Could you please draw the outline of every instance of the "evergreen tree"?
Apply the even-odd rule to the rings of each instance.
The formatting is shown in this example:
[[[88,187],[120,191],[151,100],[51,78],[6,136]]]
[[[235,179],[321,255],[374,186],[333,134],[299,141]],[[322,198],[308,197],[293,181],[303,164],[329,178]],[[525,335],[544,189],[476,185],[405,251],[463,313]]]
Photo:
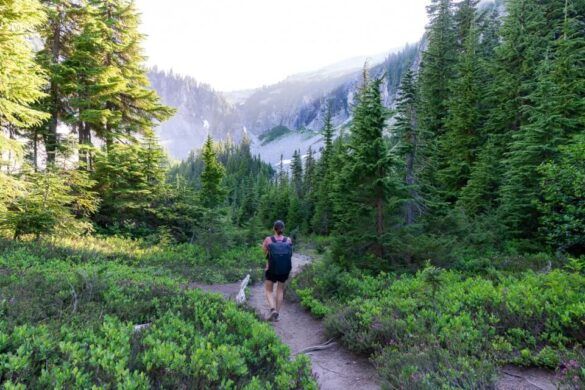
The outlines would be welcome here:
[[[485,103],[489,108],[481,135],[482,143],[477,152],[477,162],[472,168],[467,186],[461,192],[462,204],[470,212],[487,211],[501,203],[500,192],[506,170],[505,160],[512,137],[527,122],[526,107],[528,100],[536,85],[535,80],[537,68],[544,57],[544,53],[547,43],[545,36],[548,32],[543,3],[523,0],[510,0],[507,4],[507,13],[500,30],[501,44],[496,48],[495,57],[490,66],[491,77]]]
[[[436,172],[440,165],[439,148],[439,140],[446,131],[445,122],[447,117],[451,83],[454,77],[454,69],[457,57],[457,50],[456,27],[453,14],[453,5],[451,0],[433,0],[431,4],[427,9],[430,21],[427,31],[427,47],[422,56],[420,73],[419,78],[418,121],[425,137],[420,141],[425,144],[420,153],[422,168],[420,176],[420,192],[424,196],[426,204],[431,211],[435,211],[444,209],[439,195],[440,185]]]
[[[300,199],[292,194],[293,195],[288,197],[289,202],[285,219],[286,223],[289,228],[289,235],[295,240],[302,224],[302,215],[301,208]]]
[[[115,143],[107,150],[98,151],[95,155],[95,162],[92,177],[96,182],[96,190],[102,197],[100,208],[94,219],[101,226],[108,229],[122,228],[121,233],[142,234],[157,224],[156,213],[154,203],[159,197],[163,189],[164,182],[158,181],[164,172],[163,161],[154,161],[155,156],[162,158],[162,154],[154,154],[142,144],[136,143],[125,144]],[[143,164],[148,159],[152,161],[147,164]]]
[[[336,209],[339,219],[336,229],[335,257],[342,263],[348,260],[355,262],[361,261],[364,267],[379,269],[381,264],[371,263],[372,259],[368,254],[381,259],[384,255],[384,241],[386,237],[385,217],[392,188],[390,174],[392,163],[383,134],[387,113],[382,103],[380,90],[381,78],[370,82],[365,82],[359,93],[354,111],[346,163],[337,182]]]
[[[70,117],[71,111],[68,100],[72,91],[75,87],[70,81],[71,75],[80,72],[80,69],[70,68],[67,60],[71,54],[71,41],[80,27],[79,16],[84,14],[81,8],[77,9],[72,0],[42,0],[48,17],[47,23],[39,31],[44,46],[37,56],[37,61],[45,70],[48,76],[47,97],[41,102],[40,107],[51,115],[49,119],[39,130],[44,142],[48,164],[53,164],[57,156],[59,146],[58,131],[59,122]]]
[[[87,167],[91,169],[91,160],[88,150],[92,143],[92,132],[96,134],[99,138],[103,138],[106,127],[115,125],[120,122],[121,112],[113,111],[107,107],[109,101],[115,98],[117,93],[125,88],[125,81],[119,69],[114,65],[106,61],[107,54],[112,52],[115,43],[109,40],[110,27],[100,16],[96,8],[92,5],[87,5],[77,19],[81,31],[70,39],[70,53],[61,66],[71,70],[66,79],[62,82],[61,89],[69,98],[69,114],[66,119],[68,124],[77,132],[79,144],[84,146],[80,150],[79,160]]]
[[[539,166],[538,173],[542,175],[541,184],[543,191],[542,199],[538,203],[540,214],[541,230],[550,247],[562,253],[568,252],[576,256],[585,254],[585,198],[585,135],[580,134],[572,139],[570,143],[560,147],[559,156],[555,161],[549,161]]]
[[[325,117],[322,131],[324,142],[324,146],[317,170],[318,176],[318,183],[315,198],[315,212],[312,223],[314,230],[321,234],[329,234],[333,224],[333,198],[332,194],[333,188],[333,179],[334,175],[332,162],[333,158],[333,134],[334,130],[332,120],[331,106],[329,104]]]
[[[423,53],[420,72],[421,104],[421,123],[430,134],[435,137],[440,136],[444,131],[444,123],[448,109],[448,99],[450,95],[449,86],[454,74],[454,67],[456,60],[456,33],[451,0],[433,0],[431,5],[427,8],[430,21],[427,34],[428,45]]]
[[[46,114],[30,106],[44,96],[42,89],[46,81],[40,67],[35,63],[31,45],[27,38],[31,37],[36,27],[43,23],[45,16],[38,1],[34,0],[1,0],[0,5],[0,130],[0,159],[13,155],[19,150],[19,144],[15,140],[17,129],[28,129],[39,124],[47,118]]]
[[[420,168],[419,154],[420,142],[421,138],[417,115],[417,89],[413,70],[408,70],[405,74],[402,80],[399,94],[397,98],[395,122],[394,128],[397,141],[397,151],[399,155],[404,161],[404,182],[407,188],[408,196],[405,207],[405,224],[410,225],[414,223],[417,216],[421,214],[424,206],[418,190],[418,172]]]
[[[203,206],[212,209],[217,207],[222,204],[225,193],[221,183],[225,173],[224,167],[219,163],[211,136],[208,136],[202,150],[202,157],[204,164],[204,168],[201,174],[201,198]]]
[[[288,172],[285,170],[284,165],[284,161],[282,153],[281,155],[279,164],[277,182],[278,186],[283,188],[288,187],[289,181]]]
[[[299,151],[295,150],[292,157],[291,166],[291,175],[293,188],[297,197],[300,198],[303,196],[303,166],[301,156]]]
[[[26,185],[20,180],[9,173],[20,164],[23,153],[21,145],[16,138],[19,134],[19,130],[26,129],[30,132],[27,136],[37,138],[34,128],[47,118],[46,114],[33,108],[31,105],[43,97],[42,88],[46,81],[40,67],[35,63],[32,48],[27,38],[32,35],[34,29],[44,21],[44,15],[38,1],[32,0],[0,0],[0,220],[6,220],[8,208],[18,200],[26,198]]]
[[[513,134],[509,153],[507,154],[505,180],[502,190],[501,210],[506,222],[513,232],[523,237],[532,237],[537,230],[539,217],[536,205],[542,191],[540,184],[541,180],[535,169],[544,161],[553,160],[557,157],[559,146],[567,143],[571,136],[582,131],[585,125],[585,33],[583,29],[583,15],[567,0],[563,16],[558,22],[559,37],[550,45],[549,56],[544,59],[537,74],[537,89],[529,96],[529,102],[525,109],[527,120],[518,131]]]
[[[316,165],[313,151],[311,145],[307,151],[307,155],[305,159],[303,184],[304,182],[304,193],[309,196],[315,191],[316,187],[315,179],[316,171]]]
[[[482,92],[485,79],[478,52],[478,33],[476,28],[473,24],[468,30],[468,35],[465,39],[463,51],[460,55],[455,68],[456,76],[450,87],[451,92],[448,113],[445,123],[446,131],[443,137],[438,141],[440,164],[437,174],[440,179],[443,199],[451,203],[455,202],[459,197],[460,190],[466,185],[470,175],[471,169],[476,159],[476,151],[480,144],[480,134],[482,109],[481,104],[483,100]]]
[[[316,163],[311,145],[309,146],[305,160],[304,165],[303,190],[303,201],[302,210],[304,226],[303,224],[303,230],[307,232],[311,231],[313,228],[313,224],[312,220],[315,212],[315,205],[317,201],[317,196],[318,180],[316,170]]]
[[[462,0],[455,4],[454,20],[456,31],[457,42],[459,51],[465,51],[466,43],[471,32],[472,27],[476,25],[477,19],[476,11],[479,0]]]
[[[333,143],[334,129],[332,119],[332,110],[331,103],[329,103],[326,112],[322,131],[324,144],[323,150],[321,158],[321,162],[322,172],[321,176],[322,178],[329,169],[330,169],[331,165],[331,161],[333,150]]]
[[[237,218],[237,222],[239,226],[243,226],[251,222],[257,210],[257,195],[255,189],[254,182],[252,177],[248,177],[244,182],[243,193],[241,204],[238,210]]]
[[[69,171],[51,168],[44,172],[25,173],[22,178],[26,191],[9,205],[10,210],[2,221],[2,227],[7,228],[13,232],[13,238],[17,239],[26,235],[32,235],[37,238],[57,232],[67,235],[86,233],[93,229],[87,218],[97,210],[98,197],[90,190],[94,183],[88,177],[87,173],[73,170]]]
[[[138,31],[139,15],[132,0],[89,0],[89,4],[95,7],[97,19],[107,22],[106,38],[109,43],[103,56],[105,65],[115,72],[114,80],[123,79],[122,87],[108,93],[108,98],[104,107],[111,116],[101,129],[95,129],[99,137],[104,139],[108,148],[117,139],[122,139],[139,134],[144,134],[151,129],[157,121],[162,121],[172,115],[173,110],[168,107],[161,105],[155,91],[150,88],[145,68],[141,45],[144,36]]]

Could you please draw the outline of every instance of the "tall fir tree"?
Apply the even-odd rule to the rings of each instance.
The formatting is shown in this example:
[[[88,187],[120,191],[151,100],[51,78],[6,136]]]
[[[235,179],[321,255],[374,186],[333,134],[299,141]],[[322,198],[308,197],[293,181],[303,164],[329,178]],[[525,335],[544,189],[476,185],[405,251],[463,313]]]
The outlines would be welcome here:
[[[422,141],[426,145],[421,151],[422,170],[420,176],[420,192],[424,197],[429,210],[435,211],[444,209],[438,192],[441,184],[437,177],[436,172],[439,166],[439,140],[446,131],[445,122],[447,117],[450,92],[450,86],[454,76],[457,53],[457,32],[453,12],[453,5],[452,0],[433,0],[431,4],[427,9],[430,21],[426,36],[427,46],[422,55],[421,66],[419,77],[418,121],[425,137]]]
[[[455,69],[456,78],[451,82],[447,117],[445,121],[446,132],[438,141],[439,165],[437,175],[441,183],[442,198],[449,203],[455,203],[459,197],[461,189],[466,186],[469,179],[472,167],[476,160],[476,151],[480,144],[480,131],[482,124],[482,108],[484,84],[486,80],[478,52],[479,34],[476,27],[473,23],[467,31],[468,35],[465,39],[463,50],[459,56]]]
[[[222,204],[225,191],[222,185],[222,179],[225,173],[225,169],[218,160],[213,141],[210,135],[208,136],[202,150],[202,156],[204,167],[201,176],[201,191],[200,193],[203,206],[212,209],[216,208]]]
[[[46,90],[48,96],[42,102],[40,107],[50,114],[50,118],[38,131],[42,135],[46,152],[48,164],[53,164],[57,157],[59,146],[59,135],[58,130],[59,124],[68,119],[71,113],[69,102],[70,95],[75,87],[70,80],[71,75],[83,70],[71,68],[67,61],[72,52],[71,41],[80,29],[80,16],[84,15],[82,8],[77,8],[72,0],[42,0],[48,17],[47,23],[39,31],[44,47],[37,53],[37,61],[47,72],[49,83]]]
[[[295,150],[291,161],[291,176],[293,188],[296,196],[300,199],[303,195],[303,166],[300,151]]]
[[[156,122],[166,119],[173,113],[172,109],[161,104],[155,91],[150,88],[144,63],[144,58],[141,45],[144,38],[138,29],[139,19],[139,14],[132,0],[87,0],[95,7],[96,17],[105,22],[108,28],[106,39],[111,43],[104,55],[104,64],[115,69],[116,77],[120,77],[123,81],[122,87],[109,95],[105,107],[113,117],[111,121],[106,122],[104,127],[97,132],[99,137],[103,139],[108,146],[117,139],[131,138],[137,134],[143,134],[152,129]]]
[[[448,109],[449,86],[454,74],[454,68],[456,60],[456,32],[453,13],[453,5],[451,0],[433,0],[431,4],[427,9],[430,21],[427,33],[427,47],[422,56],[420,75],[421,124],[435,137],[440,136],[444,131],[444,123]]]
[[[412,225],[415,221],[417,217],[421,215],[424,209],[424,203],[420,196],[418,188],[419,184],[418,179],[418,174],[420,170],[420,164],[419,151],[421,139],[421,130],[418,122],[417,109],[417,86],[413,70],[409,69],[404,75],[401,83],[396,105],[396,112],[394,128],[394,135],[396,139],[397,149],[397,153],[403,160],[404,166],[403,170],[404,180],[408,194],[405,204],[405,217],[404,221],[405,225]]]
[[[15,141],[20,129],[29,129],[40,124],[48,118],[47,114],[34,108],[32,105],[44,96],[42,89],[46,82],[42,69],[35,63],[32,46],[28,39],[32,36],[36,28],[44,22],[45,16],[39,2],[35,0],[1,0],[0,5],[0,131],[0,160],[14,154],[19,151],[19,144]]]
[[[461,204],[471,213],[489,212],[501,204],[500,191],[507,168],[504,163],[512,137],[527,122],[526,107],[528,100],[536,85],[533,81],[538,67],[544,56],[544,49],[548,46],[545,37],[547,33],[547,25],[543,3],[524,0],[510,0],[507,4],[507,13],[500,29],[501,44],[496,48],[495,56],[489,67],[490,86],[486,92],[485,104],[489,107],[481,134],[482,142],[477,152],[477,161],[470,173],[468,183],[461,193]]]
[[[541,179],[536,170],[543,161],[553,160],[557,157],[559,146],[566,144],[574,134],[580,133],[585,126],[585,33],[582,27],[584,21],[582,5],[580,11],[572,2],[567,0],[564,6],[564,11],[557,19],[557,25],[553,30],[558,32],[556,38],[547,49],[547,56],[542,62],[536,75],[537,87],[529,97],[525,109],[527,120],[512,136],[510,147],[505,163],[508,168],[502,188],[501,211],[511,231],[521,237],[532,238],[538,229],[539,219],[537,204],[543,191],[540,187]]]
[[[38,1],[34,0],[0,0],[0,219],[4,220],[7,216],[8,206],[26,195],[26,184],[9,174],[20,165],[23,152],[20,142],[16,139],[18,135],[22,135],[22,130],[29,130],[24,135],[36,134],[34,128],[48,118],[46,114],[33,108],[33,104],[43,97],[42,87],[46,82],[42,69],[35,63],[33,51],[30,42],[26,39],[31,36],[36,28],[43,23],[45,16]]]
[[[322,131],[324,144],[320,160],[317,169],[318,179],[315,200],[315,212],[312,223],[314,230],[318,233],[328,235],[333,227],[333,195],[332,197],[334,172],[333,171],[333,143],[334,129],[332,121],[332,111],[330,103],[326,112]]]
[[[392,161],[383,135],[386,123],[387,113],[382,103],[380,90],[381,78],[370,82],[365,79],[364,84],[359,93],[353,113],[353,120],[348,144],[347,161],[339,175],[338,185],[336,189],[336,210],[339,220],[336,226],[335,257],[343,264],[358,264],[366,268],[379,269],[385,267],[380,262],[385,253],[386,225],[385,220],[392,187],[390,171],[392,167]]]

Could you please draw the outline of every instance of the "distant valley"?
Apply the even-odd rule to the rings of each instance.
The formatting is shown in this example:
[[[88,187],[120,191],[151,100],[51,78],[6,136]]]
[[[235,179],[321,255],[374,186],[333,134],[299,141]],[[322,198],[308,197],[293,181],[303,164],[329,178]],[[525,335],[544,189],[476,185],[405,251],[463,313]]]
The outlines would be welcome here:
[[[246,133],[252,140],[253,151],[272,164],[276,164],[282,155],[285,160],[290,158],[295,149],[300,149],[303,155],[311,145],[317,153],[322,142],[319,132],[322,126],[322,119],[328,104],[332,106],[334,123],[338,129],[349,123],[354,93],[359,87],[365,58],[354,58],[314,71],[291,76],[278,83],[252,90],[229,92],[215,91],[211,86],[197,82],[194,78],[160,70],[155,68],[150,70],[149,75],[152,86],[158,93],[164,103],[177,109],[176,115],[159,126],[157,130],[161,142],[172,158],[181,159],[187,157],[190,151],[199,148],[208,134],[219,140],[231,139],[238,142]],[[392,51],[389,55],[368,60],[369,73],[371,77],[385,76],[383,86],[384,104],[389,108],[393,104],[401,77],[405,70],[412,66],[417,66],[420,55],[420,43]]]

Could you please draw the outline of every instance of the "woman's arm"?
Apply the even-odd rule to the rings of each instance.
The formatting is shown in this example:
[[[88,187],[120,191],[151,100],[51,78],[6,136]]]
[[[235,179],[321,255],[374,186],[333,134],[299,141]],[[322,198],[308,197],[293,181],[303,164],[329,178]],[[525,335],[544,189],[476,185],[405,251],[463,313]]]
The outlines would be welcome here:
[[[269,249],[268,244],[269,246],[270,240],[268,236],[263,242],[262,247],[265,254],[266,260],[265,271],[269,269]]]

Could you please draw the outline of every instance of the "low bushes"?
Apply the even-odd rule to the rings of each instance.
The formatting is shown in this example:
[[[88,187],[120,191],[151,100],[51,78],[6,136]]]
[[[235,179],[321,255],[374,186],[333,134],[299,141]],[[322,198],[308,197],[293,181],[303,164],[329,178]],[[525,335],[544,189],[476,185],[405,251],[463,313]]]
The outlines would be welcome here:
[[[264,256],[259,246],[253,247],[243,245],[237,246],[226,245],[224,250],[219,257],[210,259],[205,256],[205,251],[200,246],[188,244],[152,244],[139,240],[133,240],[117,237],[78,237],[73,239],[65,238],[55,238],[51,240],[35,242],[33,246],[29,243],[5,240],[0,240],[0,252],[5,251],[13,262],[31,255],[34,263],[39,258],[44,260],[61,259],[77,264],[92,262],[112,262],[140,268],[148,268],[154,273],[182,277],[195,281],[206,283],[225,283],[240,280],[249,272],[253,278],[259,278],[265,261]]]
[[[547,273],[528,271],[523,273],[505,274],[494,271],[489,279],[479,276],[467,276],[457,271],[447,271],[428,266],[414,275],[404,274],[380,274],[376,276],[342,270],[334,264],[322,262],[314,265],[296,281],[295,287],[303,305],[319,317],[325,315],[328,332],[337,337],[352,350],[371,355],[386,385],[392,388],[437,388],[441,387],[484,388],[494,383],[497,365],[507,363],[542,366],[563,369],[571,360],[579,366],[572,369],[573,381],[585,381],[583,346],[585,339],[585,276],[575,271],[554,270]]]
[[[295,389],[316,388],[311,373],[309,360],[303,356],[291,360],[288,348],[280,342],[270,327],[258,321],[254,314],[243,311],[218,296],[184,288],[185,281],[171,274],[157,275],[157,267],[141,267],[107,259],[107,242],[93,250],[97,261],[80,262],[88,253],[78,253],[71,248],[42,246],[35,248],[22,244],[4,247],[0,255],[0,382],[7,388],[119,388],[132,389],[155,388],[196,388]],[[135,324],[150,324],[139,332],[134,329]],[[70,255],[61,258],[56,257],[57,252]],[[45,257],[38,255],[46,249]]]

